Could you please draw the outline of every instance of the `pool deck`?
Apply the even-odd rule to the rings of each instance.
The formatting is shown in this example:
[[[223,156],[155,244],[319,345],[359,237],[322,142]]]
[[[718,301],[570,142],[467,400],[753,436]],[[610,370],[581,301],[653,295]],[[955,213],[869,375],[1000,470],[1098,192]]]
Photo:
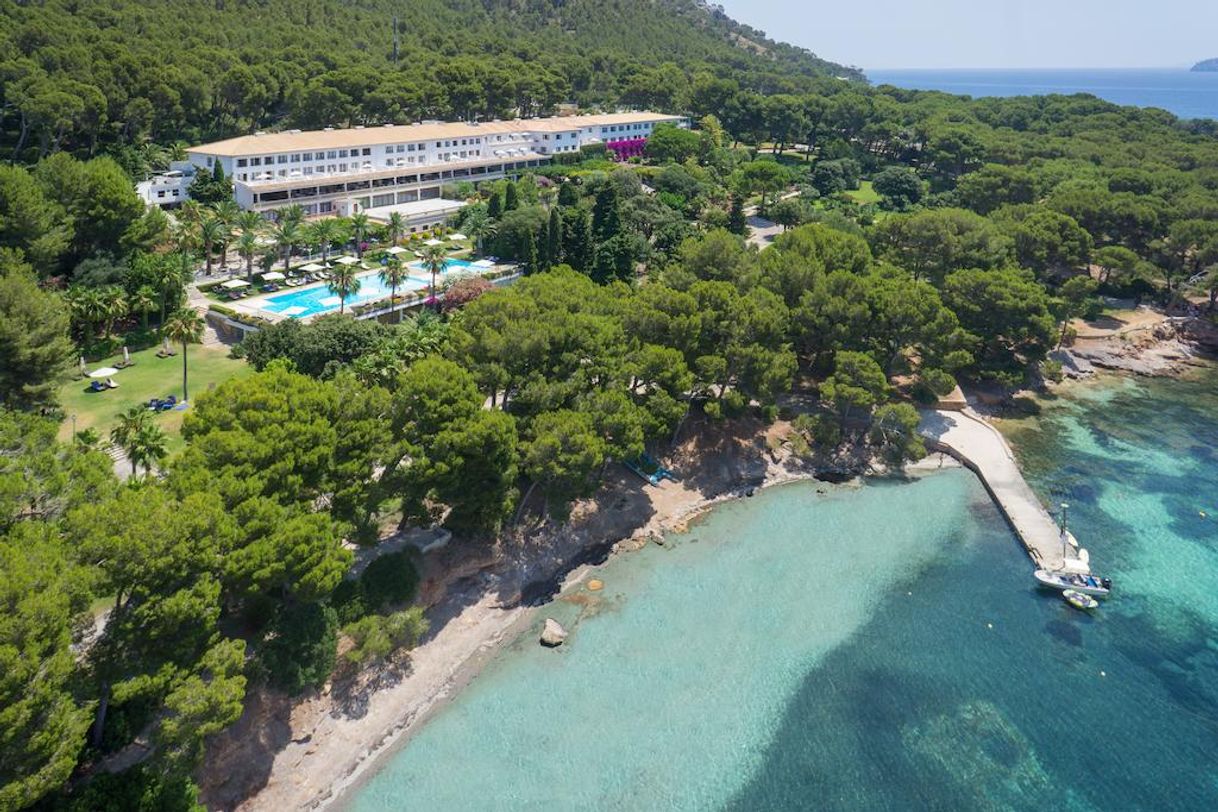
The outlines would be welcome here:
[[[283,286],[278,290],[234,300],[227,300],[217,303],[241,315],[255,317],[272,322],[277,322],[292,318],[291,315],[264,309],[270,299],[288,294],[310,291],[327,287],[328,281],[320,281],[294,287]],[[498,264],[491,267],[476,267],[472,265],[465,265],[451,269],[437,276],[437,287],[451,274],[475,273],[481,275],[494,271],[503,269],[504,265]],[[337,307],[325,311],[302,316],[299,320],[307,322],[320,316],[339,312]],[[427,272],[412,268],[411,277],[418,279],[430,276]],[[421,289],[402,287],[397,294],[400,301],[405,294]],[[374,274],[379,269],[374,267],[360,270],[360,275]],[[376,299],[348,303],[348,308],[357,305],[363,305]]]
[[[920,430],[929,449],[946,453],[957,459],[976,474],[1002,512],[1037,568],[1056,570],[1064,566],[1063,546],[1059,527],[1022,476],[1010,447],[998,430],[970,411],[923,410]]]

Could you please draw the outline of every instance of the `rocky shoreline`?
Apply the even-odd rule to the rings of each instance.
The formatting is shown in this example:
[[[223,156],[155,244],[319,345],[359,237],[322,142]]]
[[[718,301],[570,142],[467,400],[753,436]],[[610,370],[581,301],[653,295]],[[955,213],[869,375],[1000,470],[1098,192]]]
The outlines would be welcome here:
[[[1184,373],[1191,367],[1208,364],[1218,357],[1218,327],[1206,319],[1194,317],[1164,317],[1158,323],[1139,329],[1102,336],[1077,338],[1071,345],[1052,351],[1050,358],[1061,363],[1063,376],[1073,378],[1086,377],[1094,373],[1096,368],[1147,376],[1176,375]]]
[[[611,469],[596,497],[577,504],[568,522],[545,524],[501,540],[495,547],[475,548],[454,543],[425,557],[419,601],[427,607],[433,630],[417,649],[377,670],[330,683],[318,693],[294,700],[265,690],[250,696],[241,720],[212,741],[198,779],[207,809],[248,810],[320,809],[334,803],[468,684],[502,647],[542,622],[537,609],[585,578],[590,570],[613,555],[661,542],[665,533],[678,532],[717,503],[751,495],[756,489],[821,476],[839,481],[843,476],[883,471],[860,454],[834,460],[828,471],[793,456],[783,439],[791,429],[784,421],[769,426],[749,420],[701,426],[664,459],[669,466],[685,474],[680,481],[649,488],[625,469]],[[954,464],[934,454],[910,473]]]

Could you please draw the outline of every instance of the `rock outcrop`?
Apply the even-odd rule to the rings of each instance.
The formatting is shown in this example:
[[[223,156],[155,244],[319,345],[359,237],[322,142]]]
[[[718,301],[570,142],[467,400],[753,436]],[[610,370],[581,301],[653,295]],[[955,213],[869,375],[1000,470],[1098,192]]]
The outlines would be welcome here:
[[[555,620],[551,618],[546,618],[544,624],[540,637],[540,641],[541,645],[552,648],[562,645],[569,633]]]

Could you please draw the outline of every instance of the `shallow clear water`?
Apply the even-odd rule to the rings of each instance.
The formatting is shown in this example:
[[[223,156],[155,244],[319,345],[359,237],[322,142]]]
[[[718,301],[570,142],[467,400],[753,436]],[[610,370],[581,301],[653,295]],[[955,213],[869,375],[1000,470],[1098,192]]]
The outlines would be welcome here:
[[[607,588],[598,597],[583,592],[544,609],[574,631],[565,646],[548,652],[527,633],[349,799],[353,810],[486,809],[1207,809],[1218,807],[1218,545],[1218,429],[1218,375],[1202,383],[1161,383],[1094,389],[1053,404],[1038,422],[1012,431],[1035,486],[1049,500],[1070,500],[1073,530],[1091,551],[1096,568],[1116,580],[1118,594],[1090,617],[1033,588],[1025,556],[970,473],[952,469],[912,482],[874,482],[861,489],[795,484],[721,507],[672,545],[616,558],[600,569]]]
[[[268,297],[261,305],[261,309],[275,313],[281,313],[294,318],[303,318],[314,315],[339,310],[340,299],[323,284],[316,287],[306,288]],[[377,270],[371,270],[358,275],[360,290],[346,299],[347,307],[365,302],[386,298],[390,295],[390,288],[379,278]],[[410,263],[409,267],[412,273],[398,288],[398,293],[421,290],[430,286],[430,276],[420,263]],[[446,261],[445,274],[469,269],[470,263],[463,260],[450,259]]]
[[[1218,118],[1218,73],[1191,72],[1185,69],[1164,68],[1160,69],[931,69],[869,70],[866,75],[875,85],[888,84],[907,89],[934,90],[977,97],[1088,93],[1117,104],[1165,109],[1183,118]]]

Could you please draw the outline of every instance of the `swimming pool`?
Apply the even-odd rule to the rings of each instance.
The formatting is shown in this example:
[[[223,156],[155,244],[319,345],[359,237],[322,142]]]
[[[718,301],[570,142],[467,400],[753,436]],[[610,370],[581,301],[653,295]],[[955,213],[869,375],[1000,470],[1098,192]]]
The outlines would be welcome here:
[[[268,297],[258,305],[258,309],[294,318],[304,318],[340,310],[340,300],[324,282],[315,285]],[[375,269],[359,273],[360,290],[346,299],[345,309],[359,304],[389,297],[391,291],[378,276],[379,271]],[[397,289],[398,294],[426,289],[430,284],[430,275],[419,262],[407,264],[410,274]],[[455,272],[468,270],[472,264],[465,260],[451,259],[446,261],[445,270],[437,279],[437,285],[447,276]]]

